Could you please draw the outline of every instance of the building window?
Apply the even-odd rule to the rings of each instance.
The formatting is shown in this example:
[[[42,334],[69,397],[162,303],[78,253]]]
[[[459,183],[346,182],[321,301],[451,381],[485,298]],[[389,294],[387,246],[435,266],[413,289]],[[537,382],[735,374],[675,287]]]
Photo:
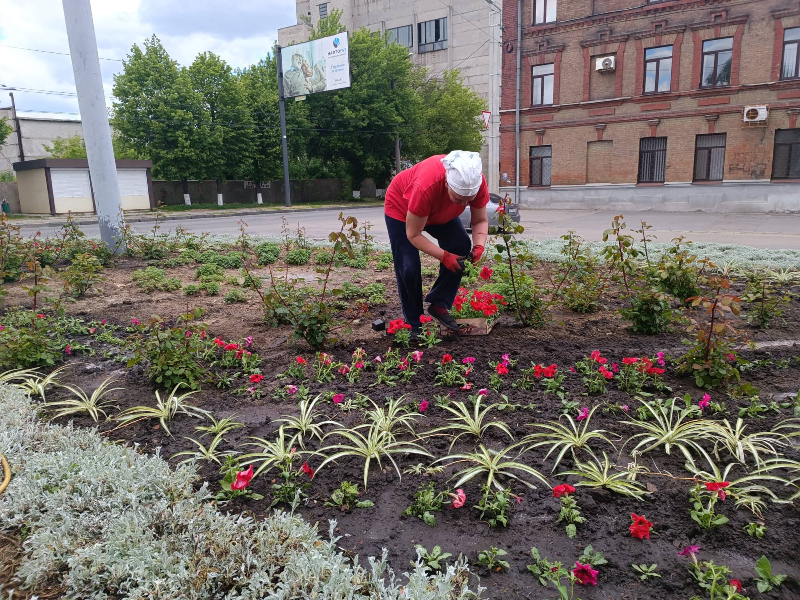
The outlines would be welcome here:
[[[447,47],[447,17],[424,22],[418,24],[418,53],[424,53],[446,49]]]
[[[721,38],[703,42],[703,67],[701,85],[703,87],[711,87],[726,86],[730,85],[732,60],[733,38]]]
[[[550,64],[535,66],[532,69],[532,105],[552,105],[554,96],[554,64]]]
[[[650,137],[640,139],[639,168],[638,179],[639,183],[663,183],[665,179],[666,157],[667,137]]]
[[[413,26],[411,25],[393,28],[386,31],[389,41],[409,48],[413,47]]]
[[[783,62],[781,78],[783,79],[800,77],[800,28],[786,29],[784,35],[783,58]]]
[[[551,164],[552,146],[536,146],[530,148],[530,186],[551,186]]]
[[[694,177],[694,181],[722,181],[724,174],[724,165],[726,142],[726,134],[696,135],[696,143]]]
[[[800,129],[791,129],[787,130],[777,130],[775,136],[775,141],[773,167],[773,171],[772,175],[773,179],[800,179]]]
[[[324,19],[327,18],[328,14],[328,3],[323,3],[319,4],[319,15],[320,19]]]
[[[555,22],[556,20],[556,10],[557,0],[534,0],[534,24],[539,24]]]
[[[650,93],[669,92],[671,88],[673,45],[647,49],[645,52],[645,74],[644,93]]]

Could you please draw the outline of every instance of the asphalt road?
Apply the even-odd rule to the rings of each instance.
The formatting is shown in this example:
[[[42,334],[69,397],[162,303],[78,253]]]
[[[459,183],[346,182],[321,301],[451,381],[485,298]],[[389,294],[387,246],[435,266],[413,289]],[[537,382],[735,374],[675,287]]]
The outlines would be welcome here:
[[[691,240],[751,246],[769,249],[800,249],[800,214],[724,214],[693,212],[649,212],[625,213],[625,219],[631,229],[637,229],[642,220],[653,226],[648,232],[663,243],[682,234]],[[571,229],[588,240],[601,240],[603,231],[610,225],[615,211],[522,209],[521,215],[526,230],[523,236],[539,240],[559,237]],[[281,233],[282,221],[280,213],[240,216],[215,216],[211,218],[170,220],[162,223],[162,232],[181,225],[191,232],[218,234],[238,234],[239,221],[243,219],[248,224],[247,233],[278,237]],[[299,223],[305,228],[307,237],[314,239],[326,239],[331,230],[338,229],[337,219],[340,209],[287,213],[287,219],[294,230]],[[373,225],[370,233],[379,241],[388,242],[382,206],[355,210],[351,213],[361,222],[368,221]],[[38,230],[44,235],[52,235],[58,231],[60,225],[28,226],[21,223],[23,234],[29,235]],[[132,223],[134,230],[141,232],[151,231],[153,222]],[[98,225],[83,225],[82,230],[89,236],[99,236]]]

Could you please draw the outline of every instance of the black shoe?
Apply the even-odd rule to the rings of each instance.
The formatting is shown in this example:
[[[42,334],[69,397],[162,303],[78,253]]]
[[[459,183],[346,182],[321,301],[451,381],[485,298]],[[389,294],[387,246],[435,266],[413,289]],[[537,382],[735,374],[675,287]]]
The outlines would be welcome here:
[[[448,311],[444,310],[440,313],[431,310],[432,304],[428,308],[428,314],[446,328],[452,331],[459,332],[459,326],[455,319],[452,317]]]

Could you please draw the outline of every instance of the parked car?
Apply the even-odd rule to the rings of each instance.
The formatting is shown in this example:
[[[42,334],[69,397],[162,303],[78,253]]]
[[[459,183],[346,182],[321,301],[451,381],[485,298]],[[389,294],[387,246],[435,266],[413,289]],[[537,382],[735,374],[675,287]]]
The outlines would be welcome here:
[[[499,222],[497,211],[503,199],[499,194],[490,193],[490,200],[486,207],[489,220],[489,226],[499,227]],[[512,203],[506,206],[506,211],[513,221],[517,223],[521,221],[518,207]],[[460,218],[463,225],[467,231],[471,232],[471,213],[470,208],[468,205],[465,211],[461,214]]]

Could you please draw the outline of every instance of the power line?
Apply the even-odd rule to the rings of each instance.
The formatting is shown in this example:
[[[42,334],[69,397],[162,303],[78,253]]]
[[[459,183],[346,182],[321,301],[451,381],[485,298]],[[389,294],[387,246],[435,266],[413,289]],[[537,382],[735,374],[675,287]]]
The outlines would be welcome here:
[[[69,53],[39,49],[20,47],[9,45],[4,44],[0,44],[0,48],[1,47],[19,50],[35,52],[58,55],[67,56],[71,56]],[[100,60],[112,61],[119,62],[123,62],[122,59],[109,58],[99,57]]]
[[[459,13],[452,5],[446,3],[442,0],[438,0],[441,4],[451,9],[453,13],[461,17],[469,23],[476,29],[483,32],[493,41],[497,43],[501,43],[499,40],[495,39],[491,32],[487,31],[487,28],[483,28],[477,25],[472,21],[466,17],[463,13]]]

